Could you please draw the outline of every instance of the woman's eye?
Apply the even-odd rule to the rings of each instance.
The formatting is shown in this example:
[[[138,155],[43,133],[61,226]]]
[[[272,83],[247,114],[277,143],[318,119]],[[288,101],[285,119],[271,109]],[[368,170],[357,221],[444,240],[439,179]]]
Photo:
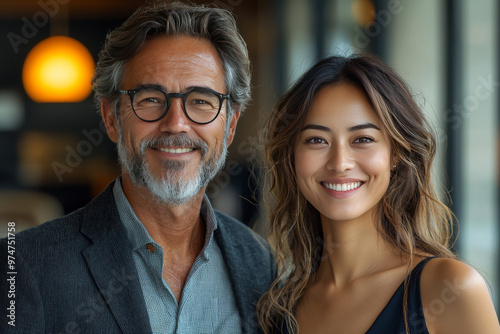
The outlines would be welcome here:
[[[369,143],[374,141],[374,139],[370,137],[361,137],[356,139],[355,139],[354,143]]]
[[[314,138],[310,138],[306,140],[306,143],[317,144],[323,144],[327,142],[325,140],[321,138],[316,138],[316,137]]]

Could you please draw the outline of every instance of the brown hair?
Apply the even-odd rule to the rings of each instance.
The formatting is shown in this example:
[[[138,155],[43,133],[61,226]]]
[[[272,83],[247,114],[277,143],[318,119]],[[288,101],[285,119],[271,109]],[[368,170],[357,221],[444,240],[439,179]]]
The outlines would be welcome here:
[[[374,56],[330,57],[319,62],[306,72],[278,102],[268,119],[267,128],[266,154],[268,183],[271,205],[270,214],[270,240],[276,252],[279,270],[277,279],[259,301],[259,321],[266,334],[278,326],[287,326],[291,333],[298,327],[292,311],[313,279],[321,259],[323,250],[322,231],[318,212],[302,195],[297,184],[294,169],[294,145],[315,94],[324,86],[342,82],[355,85],[363,91],[389,134],[393,155],[399,163],[383,198],[379,203],[376,211],[379,231],[388,243],[409,259],[408,272],[412,266],[413,255],[428,254],[445,257],[456,257],[450,250],[450,240],[452,235],[453,215],[448,207],[439,200],[431,179],[431,166],[436,150],[435,139],[421,110],[414,100],[408,87],[395,71]]]

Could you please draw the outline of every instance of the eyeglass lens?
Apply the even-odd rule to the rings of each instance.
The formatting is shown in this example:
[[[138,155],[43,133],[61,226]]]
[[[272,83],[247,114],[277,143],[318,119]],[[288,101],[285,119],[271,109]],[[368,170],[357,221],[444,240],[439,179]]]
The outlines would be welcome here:
[[[220,98],[214,93],[208,90],[196,89],[188,93],[183,100],[185,111],[190,119],[196,122],[202,123],[211,122],[217,115],[220,109]],[[165,110],[169,107],[167,98],[164,92],[154,89],[140,89],[134,94],[133,101],[134,112],[142,119],[152,121],[159,119],[164,114]]]

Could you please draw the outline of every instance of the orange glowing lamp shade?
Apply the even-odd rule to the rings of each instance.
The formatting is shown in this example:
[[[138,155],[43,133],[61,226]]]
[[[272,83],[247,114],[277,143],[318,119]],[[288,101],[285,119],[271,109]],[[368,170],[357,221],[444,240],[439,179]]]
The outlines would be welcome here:
[[[23,68],[22,78],[24,87],[26,92],[31,99],[36,102],[80,102],[90,95],[92,88],[90,83],[94,72],[95,66],[92,56],[85,46],[78,41],[72,38],[64,36],[55,36],[44,40],[35,46],[30,52],[26,58]]]
[[[368,26],[374,22],[376,18],[375,5],[373,0],[355,0],[352,4],[351,8],[354,20],[360,25],[364,27]]]

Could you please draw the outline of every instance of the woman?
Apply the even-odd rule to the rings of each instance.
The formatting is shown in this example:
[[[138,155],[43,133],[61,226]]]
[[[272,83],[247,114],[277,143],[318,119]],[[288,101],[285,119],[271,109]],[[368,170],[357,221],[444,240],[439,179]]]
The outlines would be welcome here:
[[[389,67],[370,55],[350,58],[334,57],[321,61],[304,74],[278,103],[268,122],[268,140],[266,146],[270,192],[273,204],[270,214],[270,238],[275,247],[280,269],[279,277],[259,302],[259,322],[266,333],[437,333],[500,333],[497,317],[485,282],[475,270],[458,260],[450,249],[453,221],[452,213],[438,198],[431,180],[431,166],[436,150],[435,140],[422,113],[401,78]]]

